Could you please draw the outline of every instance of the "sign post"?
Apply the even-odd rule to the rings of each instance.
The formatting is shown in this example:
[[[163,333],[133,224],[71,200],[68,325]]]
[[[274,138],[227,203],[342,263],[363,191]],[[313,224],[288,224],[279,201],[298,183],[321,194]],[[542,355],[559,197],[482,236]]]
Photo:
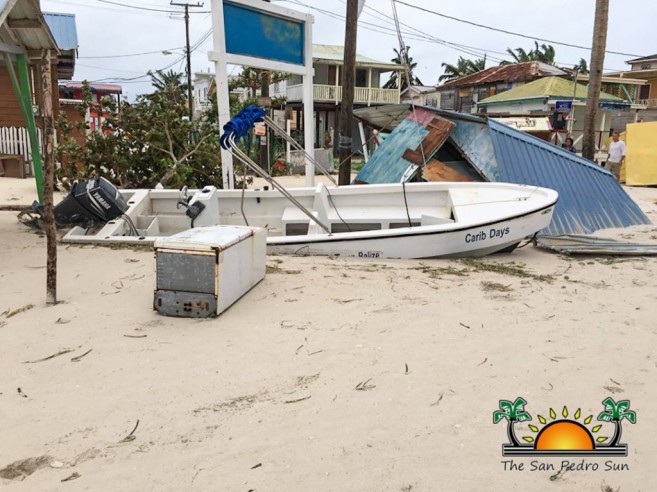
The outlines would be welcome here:
[[[307,154],[314,158],[313,91],[312,39],[312,15],[291,10],[257,0],[212,0],[213,51],[209,52],[208,57],[215,65],[219,124],[222,128],[230,119],[230,110],[227,65],[231,64],[284,72],[301,75],[303,79],[304,146]],[[222,168],[223,186],[227,189],[234,188],[233,166],[232,153],[222,149]],[[306,157],[306,186],[314,186],[314,164]]]

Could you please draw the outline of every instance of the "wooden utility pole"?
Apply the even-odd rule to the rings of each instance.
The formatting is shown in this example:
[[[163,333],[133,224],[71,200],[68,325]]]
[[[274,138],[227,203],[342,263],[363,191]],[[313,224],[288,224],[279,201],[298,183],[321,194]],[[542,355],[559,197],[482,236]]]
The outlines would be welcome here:
[[[342,82],[342,95],[340,119],[339,160],[340,164],[339,171],[339,185],[348,185],[351,181],[351,159],[354,91],[357,35],[358,0],[347,0],[347,8],[345,32],[345,39]]]
[[[184,16],[186,32],[186,41],[187,75],[188,97],[189,118],[190,122],[193,118],[193,102],[192,85],[191,62],[190,37],[189,28],[189,7],[195,8],[202,7],[202,3],[193,4],[181,3],[175,3],[171,0],[170,5],[184,7]]]
[[[44,201],[43,206],[46,237],[47,242],[46,289],[46,302],[50,304],[57,304],[57,254],[56,231],[54,216],[54,202],[53,198],[54,184],[54,149],[55,135],[53,107],[53,83],[50,50],[42,50],[41,59],[42,112],[43,116],[44,156]]]
[[[598,108],[602,81],[602,77],[606,45],[609,5],[609,0],[596,0],[596,6],[594,22],[593,40],[590,64],[587,104],[584,121],[584,129],[582,153],[585,158],[593,161],[595,154],[595,124]]]

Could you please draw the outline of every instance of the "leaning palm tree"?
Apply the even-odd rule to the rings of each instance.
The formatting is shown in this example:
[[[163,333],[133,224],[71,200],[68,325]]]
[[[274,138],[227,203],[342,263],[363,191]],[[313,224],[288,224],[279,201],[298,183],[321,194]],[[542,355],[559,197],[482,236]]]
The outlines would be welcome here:
[[[441,64],[444,69],[444,74],[439,77],[438,82],[453,80],[460,77],[473,74],[485,69],[486,59],[485,55],[483,59],[471,60],[460,57],[459,58],[456,65],[445,63]]]
[[[493,414],[493,423],[495,424],[499,423],[502,419],[507,419],[508,423],[507,432],[510,444],[514,446],[519,446],[520,444],[515,435],[514,426],[516,422],[528,421],[532,419],[531,415],[523,409],[527,402],[519,396],[513,403],[506,400],[500,400],[499,403],[500,410],[495,411]]]
[[[408,55],[411,46],[406,46],[405,51],[405,61],[403,55],[398,49],[392,48],[396,56],[390,60],[394,63],[403,66],[404,70],[408,70],[408,77],[411,81],[411,85],[422,85],[422,83],[417,76],[413,75],[413,71],[417,66],[417,62],[413,62],[413,58]],[[395,89],[399,87],[401,91],[404,91],[408,85],[406,75],[402,73],[401,82],[398,78],[398,72],[394,71],[384,86],[384,88]]]
[[[573,68],[573,70],[578,72],[581,74],[585,75],[589,73],[587,61],[583,58],[581,58],[579,62]]]
[[[516,63],[520,63],[532,61],[538,61],[549,64],[554,65],[555,61],[555,56],[556,52],[552,45],[541,44],[540,47],[536,40],[534,49],[527,51],[522,48],[517,48],[514,50],[510,48],[507,48],[507,52],[513,59],[513,61],[504,61],[499,64],[502,65],[506,65]]]
[[[597,420],[605,422],[614,422],[615,428],[614,434],[608,446],[616,446],[619,442],[622,432],[621,421],[625,419],[629,420],[632,424],[636,424],[636,415],[635,411],[629,410],[630,404],[630,400],[623,400],[616,403],[610,396],[601,403],[605,406],[605,410],[598,415]]]

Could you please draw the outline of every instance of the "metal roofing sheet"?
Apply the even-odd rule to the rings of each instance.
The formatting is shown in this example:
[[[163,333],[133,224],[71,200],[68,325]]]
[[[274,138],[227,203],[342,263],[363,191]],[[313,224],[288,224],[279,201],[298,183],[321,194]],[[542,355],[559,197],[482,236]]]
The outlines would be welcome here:
[[[543,76],[562,76],[568,73],[554,66],[539,62],[534,61],[514,64],[495,66],[470,75],[464,76],[447,82],[438,88],[439,90],[451,88],[463,87],[500,82],[509,82],[524,81]]]
[[[568,234],[587,234],[600,229],[651,223],[648,218],[626,193],[610,172],[594,163],[538,138],[490,119],[427,107],[416,107],[418,117],[423,118],[427,110],[457,123],[450,139],[460,150],[477,172],[489,180],[541,186],[559,191],[559,200],[550,225],[544,232],[555,235]],[[380,128],[388,128],[391,120],[401,121],[395,130],[383,142],[356,178],[360,181],[374,183],[399,182],[410,164],[401,158],[407,148],[416,148],[424,129],[422,125],[414,122],[409,104],[362,109],[354,112],[356,117]]]
[[[601,238],[593,236],[575,235],[566,235],[556,236],[540,235],[536,238],[538,246],[565,254],[630,256],[653,256],[657,255],[657,244],[646,244],[634,243],[605,238]]]
[[[478,104],[483,106],[494,103],[505,103],[524,100],[542,98],[557,98],[586,100],[588,95],[588,87],[581,84],[574,85],[573,81],[556,77],[544,77],[497,94],[479,101]],[[604,92],[600,92],[600,101],[608,101],[623,102],[623,99]]]
[[[78,43],[75,18],[74,14],[43,12],[43,16],[50,29],[57,44],[61,50],[78,50]]]
[[[501,181],[534,185],[550,188],[559,192],[559,200],[550,225],[544,232],[555,235],[566,234],[587,234],[600,229],[618,227],[626,227],[639,224],[650,224],[649,219],[632,200],[618,183],[612,174],[600,166],[540,139],[509,127],[493,120],[487,120],[497,159]]]
[[[313,44],[313,59],[318,60],[324,60],[342,63],[344,59],[344,46],[334,45]],[[389,70],[402,69],[401,65],[393,63],[376,60],[357,53],[356,56],[356,63],[363,65],[374,65],[391,69]]]

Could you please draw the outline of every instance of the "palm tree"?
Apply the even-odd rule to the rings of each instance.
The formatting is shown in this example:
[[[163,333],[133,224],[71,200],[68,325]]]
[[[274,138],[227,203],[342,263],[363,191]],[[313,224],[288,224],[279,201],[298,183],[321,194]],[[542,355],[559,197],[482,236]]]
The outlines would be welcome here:
[[[413,62],[413,58],[408,55],[411,46],[406,46],[405,51],[405,56],[406,60],[402,59],[405,57],[397,49],[393,48],[396,56],[391,59],[392,62],[403,66],[404,70],[408,70],[408,79],[410,79],[412,85],[422,85],[422,83],[417,76],[413,75],[413,70],[417,67],[417,63]],[[384,88],[395,89],[399,87],[401,91],[404,91],[408,85],[406,74],[402,74],[401,82],[398,81],[398,72],[394,71],[391,75],[388,81],[385,83]]]
[[[596,0],[596,6],[594,22],[594,27],[589,79],[587,101],[584,120],[584,130],[582,152],[583,157],[593,160],[595,152],[595,123],[599,101],[602,82],[602,75],[606,45],[608,17],[609,11],[609,0]]]
[[[523,398],[519,397],[512,403],[506,400],[500,400],[499,403],[500,410],[495,411],[493,414],[493,423],[495,424],[499,423],[502,419],[507,419],[508,423],[507,432],[510,444],[514,446],[521,446],[515,435],[514,428],[515,423],[518,422],[528,421],[532,419],[531,415],[523,409],[527,402]]]
[[[555,61],[555,50],[553,46],[544,44],[539,45],[535,40],[535,47],[528,52],[521,48],[517,48],[514,50],[507,48],[507,53],[513,58],[514,62],[504,61],[499,64],[501,65],[506,65],[516,63],[520,63],[532,61],[538,61],[549,64],[554,65]]]
[[[636,412],[629,410],[630,404],[630,400],[623,400],[616,403],[610,396],[601,403],[605,406],[605,410],[598,415],[597,420],[607,422],[614,422],[615,428],[615,432],[608,446],[616,446],[619,442],[622,432],[621,421],[625,418],[633,424],[636,423]]]
[[[589,73],[587,62],[584,58],[581,58],[579,62],[573,68],[573,69],[581,74],[585,75]]]
[[[452,80],[466,75],[470,75],[481,71],[485,69],[486,58],[485,55],[483,59],[471,60],[460,57],[459,58],[456,65],[453,65],[446,63],[441,64],[444,69],[444,74],[440,76],[438,80],[439,82]]]

